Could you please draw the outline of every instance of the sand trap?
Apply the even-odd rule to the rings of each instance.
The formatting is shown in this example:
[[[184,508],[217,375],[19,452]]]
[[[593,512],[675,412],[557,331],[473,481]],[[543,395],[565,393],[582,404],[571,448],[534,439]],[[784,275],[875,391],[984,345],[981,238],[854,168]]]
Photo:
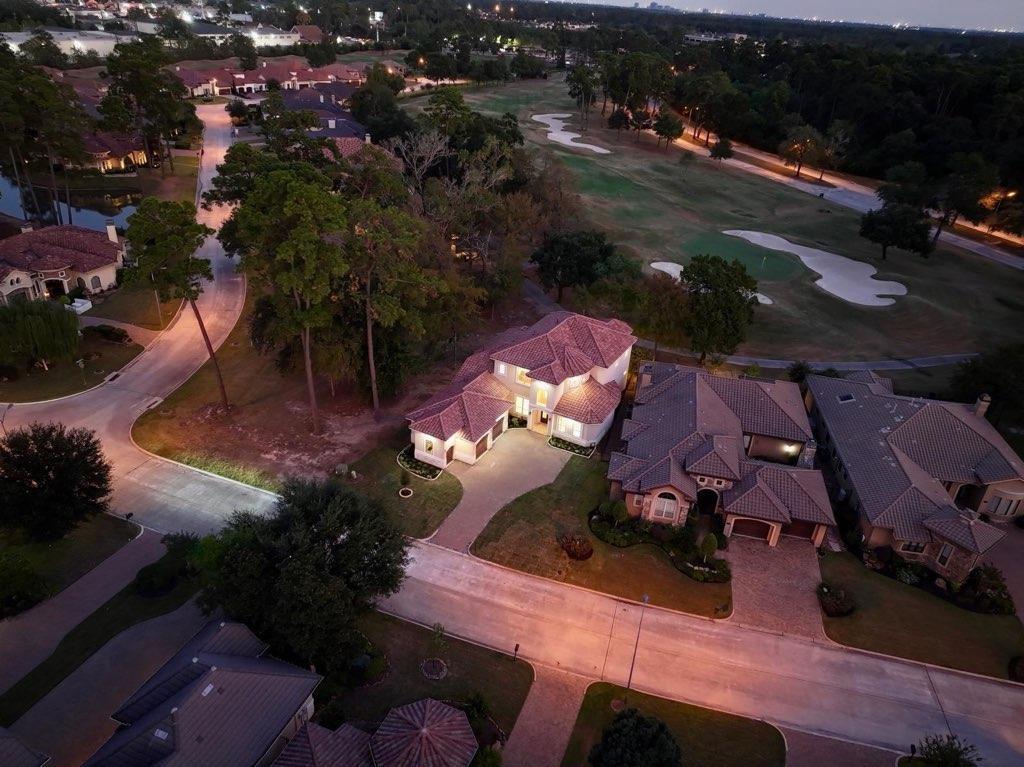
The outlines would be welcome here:
[[[655,262],[650,264],[651,268],[661,271],[679,280],[683,266],[673,262]],[[759,304],[766,305],[771,305],[775,302],[769,297],[762,293],[758,292],[754,294]]]
[[[728,230],[724,234],[741,238],[751,243],[768,249],[792,253],[798,257],[805,266],[821,276],[816,282],[820,288],[847,302],[865,306],[887,306],[895,303],[895,299],[883,296],[902,296],[907,294],[906,286],[897,282],[877,280],[872,276],[878,271],[871,265],[829,252],[792,243],[780,236],[754,231]]]
[[[564,130],[568,118],[573,116],[569,113],[553,113],[551,114],[534,115],[532,119],[543,124],[548,127],[549,131],[547,136],[549,140],[569,147],[585,149],[598,154],[610,154],[610,150],[591,144],[577,142],[576,139],[580,138],[581,134]]]

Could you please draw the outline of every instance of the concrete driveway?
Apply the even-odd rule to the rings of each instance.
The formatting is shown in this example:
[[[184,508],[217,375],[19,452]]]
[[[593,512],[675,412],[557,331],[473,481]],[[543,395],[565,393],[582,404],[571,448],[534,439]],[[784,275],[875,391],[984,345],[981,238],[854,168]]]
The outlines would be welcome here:
[[[465,553],[494,515],[509,502],[531,490],[553,482],[572,454],[547,445],[547,438],[522,427],[509,430],[494,442],[492,448],[473,465],[454,462],[448,470],[463,484],[463,495],[461,501],[430,539],[432,543]]]
[[[764,541],[732,536],[725,555],[732,569],[733,612],[729,620],[738,624],[815,639],[825,639],[820,610],[815,590],[821,579],[817,553],[809,541],[781,536],[776,547],[769,547]]]

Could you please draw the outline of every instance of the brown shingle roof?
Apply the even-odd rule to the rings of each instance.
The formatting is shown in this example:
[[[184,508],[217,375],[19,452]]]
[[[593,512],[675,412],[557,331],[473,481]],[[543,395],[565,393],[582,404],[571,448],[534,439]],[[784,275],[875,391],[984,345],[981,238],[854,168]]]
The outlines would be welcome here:
[[[0,764],[4,767],[41,767],[49,762],[50,758],[31,749],[23,743],[9,731],[0,726]]]
[[[477,750],[477,741],[465,713],[433,699],[428,698],[406,705],[391,709],[370,741],[371,754],[376,767],[468,767]]]
[[[273,767],[373,767],[370,754],[370,734],[344,723],[335,732],[311,722],[304,725],[273,762]]]

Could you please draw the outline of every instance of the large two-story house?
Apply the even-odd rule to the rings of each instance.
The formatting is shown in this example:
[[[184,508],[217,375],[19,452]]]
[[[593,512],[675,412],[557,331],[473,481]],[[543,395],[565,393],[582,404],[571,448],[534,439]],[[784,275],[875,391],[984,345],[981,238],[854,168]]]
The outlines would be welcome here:
[[[809,376],[805,403],[815,422],[823,455],[829,459],[843,494],[859,515],[865,547],[889,546],[907,560],[918,561],[949,580],[959,583],[978,563],[982,555],[1003,537],[1001,529],[980,519],[983,513],[991,519],[1004,519],[1024,513],[1024,463],[984,417],[990,400],[984,396],[974,405],[894,395],[890,381],[870,373],[854,373],[843,379]]]
[[[554,312],[529,327],[508,330],[491,346],[470,356],[462,365],[450,385],[408,415],[415,458],[443,469],[454,460],[474,464],[507,428],[510,414],[525,420],[529,429],[583,446],[596,445],[608,431],[626,383],[631,350],[636,340],[627,324],[617,320],[600,320],[569,312]]]
[[[612,455],[608,474],[613,498],[624,499],[630,514],[661,524],[682,524],[691,513],[723,515],[725,534],[760,538],[775,547],[781,535],[807,539],[819,547],[835,522],[822,474],[812,467],[816,447],[797,385],[788,382],[718,376],[701,369],[662,363],[646,363],[639,368],[639,378],[631,416],[623,422],[622,439],[626,447]]]

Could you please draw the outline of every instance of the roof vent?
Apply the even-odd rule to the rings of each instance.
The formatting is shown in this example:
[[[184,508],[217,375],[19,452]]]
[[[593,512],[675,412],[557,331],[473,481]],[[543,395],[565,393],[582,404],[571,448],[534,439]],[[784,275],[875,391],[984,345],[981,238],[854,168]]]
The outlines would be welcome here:
[[[207,685],[201,693],[202,697],[208,696],[214,689],[214,685],[212,683]]]
[[[845,393],[837,395],[837,400],[841,403],[849,402],[855,399],[854,395],[849,393]]]
[[[155,737],[161,740],[165,740],[169,737],[169,733],[162,729],[158,728],[154,732]]]

